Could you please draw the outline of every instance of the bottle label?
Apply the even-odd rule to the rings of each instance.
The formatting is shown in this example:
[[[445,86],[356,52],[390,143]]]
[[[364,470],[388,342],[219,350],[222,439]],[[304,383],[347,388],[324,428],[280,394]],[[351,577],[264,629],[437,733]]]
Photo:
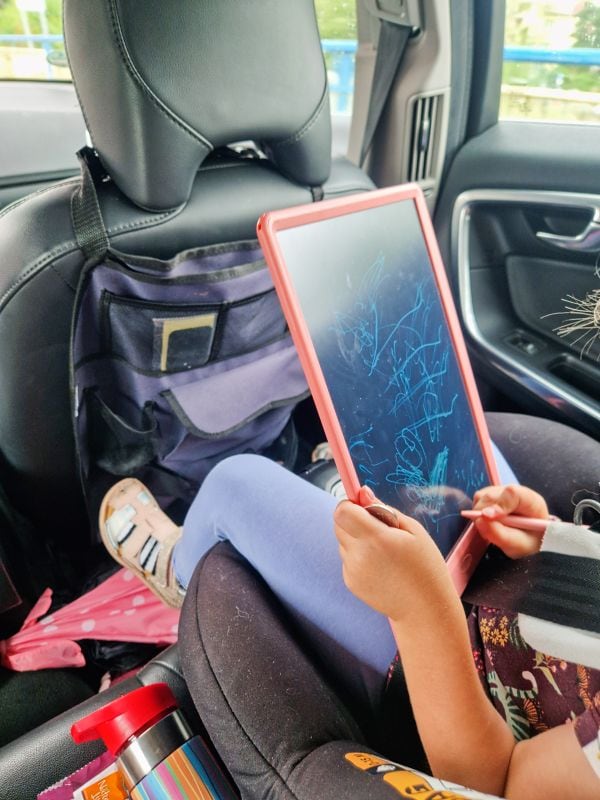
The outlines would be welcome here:
[[[234,796],[202,742],[198,737],[194,737],[168,756],[131,791],[131,800],[194,800],[227,800]]]

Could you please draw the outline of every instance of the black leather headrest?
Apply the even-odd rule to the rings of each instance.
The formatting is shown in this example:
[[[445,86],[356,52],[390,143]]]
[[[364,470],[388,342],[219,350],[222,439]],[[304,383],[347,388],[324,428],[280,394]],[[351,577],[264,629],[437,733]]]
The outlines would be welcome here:
[[[329,175],[331,133],[326,74],[312,0],[64,0],[64,24],[66,44],[74,80],[92,141],[109,175],[133,202],[150,210],[176,207],[187,200],[197,168],[214,148],[244,140],[258,141],[278,168],[295,181],[310,186],[320,186]]]

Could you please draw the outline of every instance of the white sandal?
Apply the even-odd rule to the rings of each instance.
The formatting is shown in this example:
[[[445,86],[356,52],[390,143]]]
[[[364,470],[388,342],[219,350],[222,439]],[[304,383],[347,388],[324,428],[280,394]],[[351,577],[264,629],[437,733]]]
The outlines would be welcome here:
[[[171,607],[181,607],[185,592],[178,582],[173,569],[173,550],[183,531],[161,510],[153,496],[141,482],[133,478],[127,478],[120,481],[109,490],[102,501],[99,516],[99,526],[102,539],[108,551],[116,561],[140,578],[150,590]]]

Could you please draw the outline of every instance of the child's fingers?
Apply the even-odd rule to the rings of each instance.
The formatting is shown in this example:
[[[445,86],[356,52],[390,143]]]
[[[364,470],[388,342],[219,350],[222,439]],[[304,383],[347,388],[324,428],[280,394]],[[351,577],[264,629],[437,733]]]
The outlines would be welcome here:
[[[475,521],[478,532],[487,542],[500,548],[509,558],[516,559],[535,553],[539,550],[539,539],[530,533],[506,526],[497,521],[492,521],[481,517]]]
[[[421,525],[412,517],[405,515],[396,508],[382,502],[368,486],[361,486],[359,493],[358,501],[362,507],[366,508],[373,505],[380,505],[385,507],[395,518],[394,525],[390,526],[388,522],[388,527],[396,527],[414,534],[423,529]],[[382,522],[386,516],[378,517],[376,513],[374,516]],[[383,524],[386,524],[384,520]]]
[[[493,544],[499,547],[503,550],[505,546],[510,546],[511,539],[514,531],[509,532],[505,526],[498,522],[493,522],[480,517],[475,522],[478,532],[488,543]]]
[[[413,535],[420,535],[424,534],[427,535],[425,530],[421,524],[415,519],[402,513],[396,509],[394,509],[397,519],[397,526],[401,531],[409,533]]]
[[[524,516],[540,518],[547,518],[549,514],[547,504],[542,496],[530,488],[519,485],[509,485],[501,487],[487,487],[475,493],[473,509],[481,510],[484,515],[491,519],[498,518],[505,514],[515,513]]]
[[[338,530],[347,536],[355,538],[359,538],[366,535],[376,533],[380,524],[362,507],[348,500],[342,500],[337,506],[334,512],[334,521],[336,529],[336,534],[339,540]]]
[[[370,487],[365,485],[360,487],[358,498],[358,503],[363,507],[376,503],[380,502]]]
[[[473,496],[473,505],[474,509],[478,505],[494,503],[503,491],[504,487],[502,486],[490,485],[492,486],[487,486],[475,492]]]
[[[474,497],[474,510],[481,510],[487,516],[491,518],[498,517],[514,512],[519,506],[521,498],[517,487],[509,485],[502,487],[489,487],[476,493]]]
[[[393,528],[398,528],[400,519],[397,510],[386,504],[382,503],[368,486],[362,486],[359,491],[357,500],[359,505],[367,510],[369,514],[381,522]]]

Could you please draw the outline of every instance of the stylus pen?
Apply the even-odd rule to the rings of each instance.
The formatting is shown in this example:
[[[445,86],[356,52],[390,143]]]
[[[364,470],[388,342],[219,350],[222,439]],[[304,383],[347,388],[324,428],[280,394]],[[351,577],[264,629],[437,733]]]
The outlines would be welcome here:
[[[527,531],[544,533],[549,523],[557,518],[542,519],[536,518],[531,518],[515,515],[506,515],[493,518],[487,518],[491,521],[497,521],[509,527],[516,528]],[[470,520],[475,520],[483,516],[481,510],[462,510],[461,515]]]

